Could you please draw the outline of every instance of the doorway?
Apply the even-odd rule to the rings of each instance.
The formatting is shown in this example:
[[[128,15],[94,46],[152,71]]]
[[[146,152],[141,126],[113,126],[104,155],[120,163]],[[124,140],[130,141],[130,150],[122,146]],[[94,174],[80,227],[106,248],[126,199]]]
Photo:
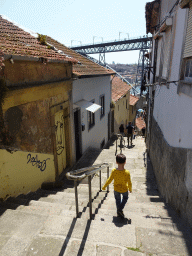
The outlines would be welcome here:
[[[76,161],[78,161],[82,155],[81,142],[81,124],[80,113],[80,109],[76,110],[75,109],[74,115],[74,119],[75,135],[75,139],[76,155]]]
[[[66,151],[65,130],[64,115],[64,111],[62,110],[55,113],[55,130],[56,146],[57,158],[58,170],[58,174],[60,175],[66,167]]]

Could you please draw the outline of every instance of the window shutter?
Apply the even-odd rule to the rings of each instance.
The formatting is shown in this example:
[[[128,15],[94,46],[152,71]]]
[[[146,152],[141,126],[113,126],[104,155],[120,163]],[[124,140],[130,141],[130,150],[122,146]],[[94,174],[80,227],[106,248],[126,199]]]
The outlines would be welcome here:
[[[170,49],[171,43],[171,29],[170,29],[163,35],[165,36],[164,40],[163,53],[163,66],[162,77],[167,79],[168,77],[168,73],[170,62],[170,55],[171,47]]]
[[[158,45],[157,56],[156,71],[156,76],[159,77],[160,63],[161,51],[162,41],[162,37],[158,39]]]
[[[192,57],[192,2],[190,2],[190,5],[188,18],[187,29],[185,42],[184,53],[183,58]]]

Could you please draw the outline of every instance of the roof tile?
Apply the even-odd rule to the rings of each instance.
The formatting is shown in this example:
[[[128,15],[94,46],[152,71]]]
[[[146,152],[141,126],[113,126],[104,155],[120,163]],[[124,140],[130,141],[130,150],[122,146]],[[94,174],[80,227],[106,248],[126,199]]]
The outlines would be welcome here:
[[[116,102],[128,92],[131,88],[131,86],[127,84],[127,83],[123,81],[118,77],[114,77],[112,80],[112,99],[115,103]]]
[[[146,128],[146,125],[144,119],[142,117],[138,117],[137,119],[136,117],[135,126],[136,124],[137,128],[142,129],[142,128]]]
[[[18,26],[15,25],[0,15],[0,49],[3,54],[19,55],[23,56],[27,56],[40,57],[45,58],[49,60],[53,59],[56,60],[62,60],[77,63],[77,62],[78,61],[73,58],[68,57],[65,55],[60,54],[52,49],[48,49],[48,45],[43,45],[39,42],[37,38],[33,36],[29,33],[25,31]]]
[[[84,56],[69,48],[59,42],[48,36],[47,37],[46,41],[53,46],[67,55],[78,60],[78,64],[77,65],[73,65],[73,73],[78,76],[88,76],[93,75],[91,76],[98,75],[109,75],[114,74],[114,72],[92,61]]]
[[[130,95],[130,100],[129,105],[134,106],[137,102],[139,99],[139,98],[133,95]]]

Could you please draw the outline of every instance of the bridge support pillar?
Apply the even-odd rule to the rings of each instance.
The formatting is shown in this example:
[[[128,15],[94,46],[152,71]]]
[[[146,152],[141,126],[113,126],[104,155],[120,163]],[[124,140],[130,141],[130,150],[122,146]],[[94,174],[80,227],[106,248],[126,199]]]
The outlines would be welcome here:
[[[99,63],[106,65],[104,64],[106,64],[105,61],[105,52],[101,53],[99,53]]]
[[[146,56],[145,55],[147,52],[147,50],[141,49],[139,54],[139,58],[138,62],[137,71],[135,85],[136,87],[140,87],[140,90],[143,84],[145,75],[146,75],[145,72],[145,68],[148,67],[148,60]],[[140,78],[140,83],[139,80],[139,76]],[[141,91],[140,92],[141,94]]]

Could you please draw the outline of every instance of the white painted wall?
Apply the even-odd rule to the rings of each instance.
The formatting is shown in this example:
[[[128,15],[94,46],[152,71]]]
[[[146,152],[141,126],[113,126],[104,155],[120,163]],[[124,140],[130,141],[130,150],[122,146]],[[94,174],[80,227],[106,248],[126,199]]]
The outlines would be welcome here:
[[[171,83],[169,89],[164,85],[157,85],[156,88],[154,106],[154,117],[161,129],[167,142],[168,142],[170,146],[186,148],[192,148],[192,98],[184,94],[177,95],[177,85]],[[183,44],[185,37],[183,36],[185,33],[185,27],[187,11],[179,8],[177,13],[176,28],[173,51],[171,67],[171,73],[168,81],[178,81],[180,76],[180,63],[182,59]]]
[[[110,76],[105,76],[101,77],[89,78],[75,80],[73,83],[73,102],[75,103],[82,99],[90,101],[94,99],[96,104],[100,104],[99,100],[101,95],[105,94],[105,116],[100,120],[100,110],[95,112],[95,126],[88,130],[88,111],[82,108],[81,109],[81,122],[85,124],[85,129],[82,133],[82,152],[83,154],[88,147],[98,148],[99,150],[101,142],[105,139],[105,144],[108,140],[108,114],[110,111],[111,93]]]

